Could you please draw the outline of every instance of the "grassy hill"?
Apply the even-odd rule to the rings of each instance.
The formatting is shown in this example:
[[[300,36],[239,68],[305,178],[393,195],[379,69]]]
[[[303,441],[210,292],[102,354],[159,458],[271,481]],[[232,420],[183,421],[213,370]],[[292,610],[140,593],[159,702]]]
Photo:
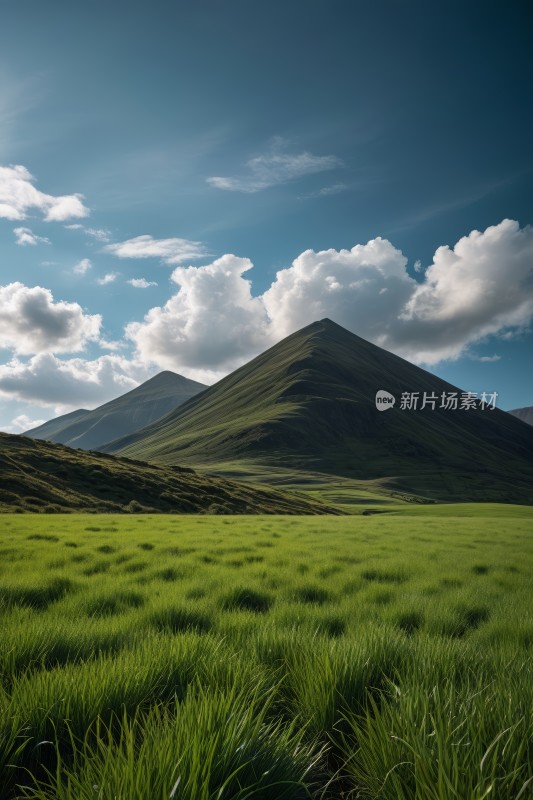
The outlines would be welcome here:
[[[326,319],[298,331],[147,428],[107,445],[103,450],[162,463],[204,464],[223,470],[225,464],[240,462],[341,475],[359,479],[388,479],[400,489],[435,499],[533,503],[533,428],[500,410],[448,410],[428,407],[422,410],[401,410],[399,400],[403,392],[435,393],[439,401],[443,392],[461,391],[434,375],[358,337]],[[375,394],[382,388],[397,396],[396,406],[384,413],[375,408]]]
[[[316,501],[274,489],[255,487],[219,478],[203,476],[190,469],[149,464],[97,453],[91,453],[20,436],[0,433],[0,511],[58,512],[73,511],[117,512],[216,513],[319,514],[340,512]]]
[[[44,439],[74,447],[89,450],[94,449],[120,436],[124,436],[134,432],[157,420],[205,388],[204,385],[169,371],[164,371],[123,395],[91,411],[78,410],[57,418],[26,432],[25,435],[33,438]]]

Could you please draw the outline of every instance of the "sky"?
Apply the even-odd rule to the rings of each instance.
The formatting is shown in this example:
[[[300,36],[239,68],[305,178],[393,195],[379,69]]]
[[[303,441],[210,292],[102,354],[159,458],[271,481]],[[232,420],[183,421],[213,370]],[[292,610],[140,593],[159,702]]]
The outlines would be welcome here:
[[[17,433],[74,408],[95,408],[166,368],[210,384],[300,327],[326,317],[470,392],[498,392],[498,405],[505,409],[533,405],[533,200],[531,8],[529,2],[382,0],[372,3],[361,0],[228,0],[72,3],[65,0],[20,0],[2,5],[0,25],[0,430]]]

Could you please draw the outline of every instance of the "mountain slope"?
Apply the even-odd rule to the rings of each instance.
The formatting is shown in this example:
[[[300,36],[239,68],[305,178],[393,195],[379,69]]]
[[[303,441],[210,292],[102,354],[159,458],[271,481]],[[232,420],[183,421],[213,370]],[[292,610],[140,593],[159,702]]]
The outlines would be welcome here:
[[[204,476],[186,468],[160,466],[81,450],[76,450],[60,445],[15,435],[0,433],[0,511],[58,512],[93,511],[109,513],[121,512],[214,513],[340,514],[338,510],[310,499],[274,489],[260,488],[223,479]]]
[[[61,415],[23,433],[23,435],[29,437],[54,441],[54,437],[60,435],[61,431],[75,422],[79,422],[82,418],[91,413],[88,409],[78,409],[67,414]]]
[[[201,384],[169,371],[164,371],[127,393],[89,412],[77,411],[46,423],[40,427],[27,431],[24,435],[33,438],[45,439],[80,449],[92,450],[118,437],[130,434],[157,420],[199,392],[207,387]]]
[[[501,410],[447,410],[443,409],[403,410],[399,407],[402,392],[434,393],[438,396],[459,390],[430,373],[354,335],[327,319],[298,331],[146,429],[105,446],[104,450],[164,463],[217,464],[242,459],[280,466],[315,470],[365,479],[388,477],[399,488],[438,499],[533,502],[533,430]],[[384,413],[375,408],[375,394],[383,388],[396,396],[396,405]]]
[[[508,413],[514,416],[524,422],[528,424],[533,426],[533,406],[529,407],[525,407],[509,411]]]

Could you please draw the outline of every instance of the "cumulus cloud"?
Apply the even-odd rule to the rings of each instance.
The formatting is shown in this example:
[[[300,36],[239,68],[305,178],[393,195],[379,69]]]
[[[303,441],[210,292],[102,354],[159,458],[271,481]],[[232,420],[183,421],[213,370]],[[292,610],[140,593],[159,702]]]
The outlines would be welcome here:
[[[407,259],[388,240],[377,238],[363,245],[359,244],[348,250],[304,251],[287,269],[279,271],[273,284],[263,295],[262,300],[278,339],[315,320],[328,317],[353,331],[365,331],[359,335],[375,340],[386,334],[393,324],[398,312],[409,299],[416,285],[406,272]]]
[[[208,256],[203,243],[180,238],[156,239],[149,235],[142,235],[122,242],[110,244],[104,247],[104,251],[111,253],[120,258],[160,258],[164,263],[172,265]]]
[[[25,167],[20,165],[0,167],[0,218],[19,221],[27,218],[27,212],[37,210],[43,214],[46,221],[64,221],[70,218],[82,218],[88,216],[89,210],[83,205],[83,195],[77,194],[55,196],[41,192],[34,185],[35,179]]]
[[[341,160],[332,155],[318,156],[308,152],[294,153],[285,152],[286,143],[282,138],[276,138],[267,152],[249,159],[245,164],[246,170],[244,175],[239,177],[228,177],[214,176],[207,178],[207,182],[215,188],[246,193],[255,193],[267,188],[294,180],[305,176],[335,169],[342,166]]]
[[[155,362],[165,369],[187,369],[190,376],[199,375],[190,370],[206,370],[215,375],[233,368],[262,349],[271,336],[268,316],[261,299],[252,297],[250,281],[242,276],[253,267],[250,260],[226,254],[207,266],[178,268],[172,273],[172,280],[180,286],[179,291],[162,307],[152,308],[141,323],[131,322],[126,329],[126,336],[135,343],[139,358],[146,362]]]
[[[28,245],[33,246],[40,244],[50,244],[50,240],[46,238],[33,233],[31,229],[26,227],[18,227],[14,229],[17,245],[24,246]]]
[[[134,388],[154,374],[154,370],[142,364],[117,355],[105,355],[93,360],[85,360],[81,358],[59,359],[50,354],[41,354],[35,356],[25,363],[17,358],[4,365],[0,365],[0,396],[47,407],[53,407],[56,413],[64,413],[79,407],[94,408]]]
[[[432,364],[467,353],[470,346],[492,334],[504,336],[527,325],[533,314],[533,228],[520,228],[517,222],[506,220],[481,232],[474,231],[452,247],[439,247],[429,269],[416,280],[407,273],[407,258],[386,239],[377,238],[347,250],[304,251],[289,267],[278,272],[272,285],[259,297],[253,297],[246,274],[252,267],[251,261],[228,254],[205,266],[176,268],[172,278],[181,288],[164,306],[150,309],[143,321],[128,324],[126,336],[134,342],[139,359],[170,369],[209,370],[215,377],[225,373],[290,333],[318,319],[328,317],[362,337],[418,363]]]
[[[119,277],[120,273],[116,272],[106,273],[103,277],[97,279],[97,283],[100,285],[107,285],[115,281]]]
[[[0,286],[0,348],[8,349],[19,355],[28,355],[49,352],[61,353],[82,351],[88,341],[98,339],[102,320],[100,315],[87,315],[78,304],[61,301],[55,302],[50,290],[42,287],[28,287],[19,282]]]
[[[3,431],[10,433],[21,433],[30,430],[43,424],[47,420],[41,419],[33,419],[24,413],[14,418],[10,424],[4,427]]]
[[[135,288],[139,288],[143,289],[159,285],[154,281],[149,281],[144,278],[137,279],[131,279],[126,282]]]
[[[89,258],[83,258],[74,266],[73,270],[74,274],[83,275],[93,266]]]
[[[529,225],[521,230],[517,221],[504,220],[497,225],[489,227],[483,232],[475,230],[458,241],[455,247],[443,246],[438,248],[421,284],[418,285],[401,313],[395,329],[396,337],[395,343],[401,350],[425,363],[435,363],[441,359],[457,357],[467,345],[508,328],[524,328],[533,316],[533,229]]]

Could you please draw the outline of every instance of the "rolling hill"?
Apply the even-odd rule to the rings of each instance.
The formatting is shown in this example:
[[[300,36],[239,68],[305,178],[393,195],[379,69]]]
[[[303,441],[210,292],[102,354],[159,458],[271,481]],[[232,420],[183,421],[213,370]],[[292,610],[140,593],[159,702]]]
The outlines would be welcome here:
[[[32,438],[43,439],[81,449],[92,450],[120,436],[124,436],[134,432],[157,420],[199,392],[206,388],[203,384],[193,381],[169,371],[163,371],[129,392],[91,411],[78,410],[51,420],[38,427],[25,432],[24,435]]]
[[[528,424],[533,426],[533,406],[529,407],[525,407],[511,410],[508,413],[514,416],[524,422]]]
[[[121,512],[216,513],[340,514],[338,510],[304,497],[274,489],[256,487],[219,478],[200,475],[190,469],[149,464],[101,454],[72,449],[62,445],[0,432],[0,512],[20,511],[48,513],[85,511],[111,513]]]
[[[106,451],[166,464],[181,463],[210,465],[214,471],[236,462],[327,473],[361,479],[387,478],[391,486],[433,499],[533,503],[533,429],[505,412],[478,408],[450,410],[438,407],[442,395],[461,391],[436,376],[364,340],[327,319],[312,324],[290,336],[150,426],[101,448]],[[437,407],[412,410],[400,408],[402,392],[435,394]],[[375,395],[382,388],[397,397],[396,404],[386,412],[376,410]]]

